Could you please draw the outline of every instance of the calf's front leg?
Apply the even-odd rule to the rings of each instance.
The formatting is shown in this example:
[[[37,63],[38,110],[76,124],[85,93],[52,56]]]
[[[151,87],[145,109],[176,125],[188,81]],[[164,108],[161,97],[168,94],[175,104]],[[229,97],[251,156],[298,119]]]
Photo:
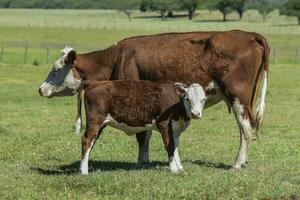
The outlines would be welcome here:
[[[161,133],[165,148],[168,154],[169,164],[170,171],[173,173],[178,173],[182,168],[182,166],[181,166],[178,154],[178,151],[175,151],[175,142],[173,136],[172,127],[171,123],[167,123],[169,124],[159,124],[159,128]],[[180,166],[178,165],[178,161],[179,161]],[[177,162],[177,158],[178,160]]]
[[[102,125],[94,123],[95,124],[92,124],[88,125],[84,135],[82,137],[82,158],[80,166],[80,170],[81,174],[86,175],[88,174],[88,165],[89,155],[91,151],[93,146],[97,139],[100,135],[102,131]]]

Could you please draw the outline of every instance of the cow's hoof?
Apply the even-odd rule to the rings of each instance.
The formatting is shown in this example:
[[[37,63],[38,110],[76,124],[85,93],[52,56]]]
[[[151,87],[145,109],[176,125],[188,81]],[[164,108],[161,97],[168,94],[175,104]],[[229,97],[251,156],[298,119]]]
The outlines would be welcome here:
[[[88,175],[88,171],[81,171],[81,175]]]
[[[238,172],[241,170],[241,165],[234,165],[233,167],[232,165],[231,171]]]

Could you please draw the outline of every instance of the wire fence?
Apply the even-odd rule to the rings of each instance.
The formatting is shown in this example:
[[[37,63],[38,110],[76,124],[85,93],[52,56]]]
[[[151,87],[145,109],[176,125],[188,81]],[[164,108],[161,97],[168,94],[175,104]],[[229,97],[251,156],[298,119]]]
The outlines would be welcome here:
[[[9,64],[26,64],[37,65],[50,64],[55,62],[61,54],[60,50],[64,48],[65,45],[57,43],[30,44],[29,42],[2,42],[0,45],[0,63]],[[294,47],[272,47],[271,52],[270,59],[270,63],[275,65],[279,63],[291,63],[300,64],[300,48]],[[83,45],[69,44],[70,46],[75,47],[78,51],[80,53],[103,49],[104,48],[94,46],[86,45],[88,46]]]

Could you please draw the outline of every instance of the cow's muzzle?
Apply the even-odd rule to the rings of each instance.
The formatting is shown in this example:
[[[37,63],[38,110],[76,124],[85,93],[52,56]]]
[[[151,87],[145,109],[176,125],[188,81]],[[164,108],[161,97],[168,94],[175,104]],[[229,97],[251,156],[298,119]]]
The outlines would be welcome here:
[[[192,118],[195,119],[200,119],[202,116],[202,114],[200,113],[192,113]]]

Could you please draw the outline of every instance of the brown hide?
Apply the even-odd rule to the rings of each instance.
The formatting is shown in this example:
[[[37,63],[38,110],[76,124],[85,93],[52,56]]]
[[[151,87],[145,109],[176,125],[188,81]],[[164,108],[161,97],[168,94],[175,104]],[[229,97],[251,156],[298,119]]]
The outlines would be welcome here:
[[[255,120],[251,111],[256,87],[257,80],[262,64],[265,63],[264,69],[268,70],[268,56],[269,48],[264,38],[258,34],[235,30],[237,31],[219,32],[202,32],[180,33],[170,33],[146,36],[142,36],[125,39],[105,50],[78,55],[74,67],[80,71],[84,80],[111,80],[124,79],[158,81],[174,81],[189,84],[194,83],[198,83],[205,89],[212,81],[216,82],[221,89],[222,96],[229,102],[229,108],[236,96],[248,112],[246,117],[250,118],[252,125],[255,125]],[[206,90],[208,101],[217,92]],[[216,99],[214,103],[216,103],[222,99]]]
[[[131,126],[143,126],[146,124],[152,124],[153,120],[158,121],[169,120],[173,115],[177,121],[180,117],[188,120],[183,105],[179,96],[176,91],[174,83],[170,82],[163,82],[156,83],[148,81],[119,80],[121,81],[104,81],[100,82],[94,81],[84,81],[85,96],[88,110],[87,111],[87,116],[91,121],[91,118],[97,118],[99,117],[103,119],[109,114],[119,123],[125,123]],[[176,111],[172,108],[176,105]]]

